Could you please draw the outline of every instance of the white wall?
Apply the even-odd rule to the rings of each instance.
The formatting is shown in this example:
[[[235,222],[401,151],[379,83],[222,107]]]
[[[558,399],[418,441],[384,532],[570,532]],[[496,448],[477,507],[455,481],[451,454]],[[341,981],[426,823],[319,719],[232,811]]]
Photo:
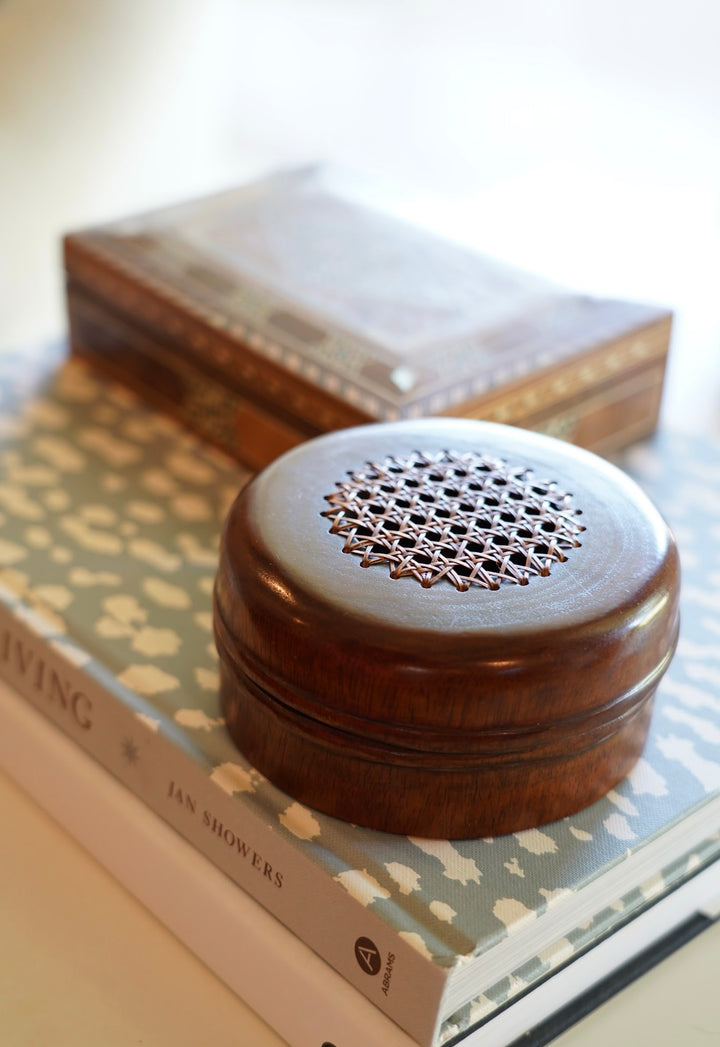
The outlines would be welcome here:
[[[0,343],[19,342],[63,326],[57,239],[63,230],[225,186],[277,165],[325,159],[373,172],[406,189],[398,198],[404,209],[482,247],[581,286],[664,301],[680,310],[679,345],[672,383],[681,414],[701,395],[708,419],[720,419],[720,379],[687,386],[699,358],[710,375],[720,355],[720,326],[713,313],[720,271],[720,6],[713,0],[605,0],[534,0],[177,0],[0,0]]]

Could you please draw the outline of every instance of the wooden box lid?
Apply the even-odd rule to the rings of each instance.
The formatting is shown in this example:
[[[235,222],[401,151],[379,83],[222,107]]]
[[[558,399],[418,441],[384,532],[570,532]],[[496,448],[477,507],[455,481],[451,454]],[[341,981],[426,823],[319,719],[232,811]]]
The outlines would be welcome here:
[[[669,309],[580,293],[485,255],[402,218],[382,187],[362,191],[329,168],[282,171],[246,186],[69,235],[63,241],[72,350],[95,363],[256,470],[306,438],[358,424],[443,415],[479,418],[548,432],[605,454],[649,433],[656,425],[672,318]]]
[[[427,419],[349,429],[308,442],[277,460],[240,493],[227,518],[215,591],[215,627],[221,666],[221,694],[229,730],[246,756],[275,783],[305,803],[359,824],[422,836],[463,837],[514,831],[567,815],[598,799],[629,771],[644,746],[655,689],[674,651],[678,627],[679,564],[675,543],[661,517],[639,488],[619,470],[591,453],[542,435],[490,423],[451,419]]]

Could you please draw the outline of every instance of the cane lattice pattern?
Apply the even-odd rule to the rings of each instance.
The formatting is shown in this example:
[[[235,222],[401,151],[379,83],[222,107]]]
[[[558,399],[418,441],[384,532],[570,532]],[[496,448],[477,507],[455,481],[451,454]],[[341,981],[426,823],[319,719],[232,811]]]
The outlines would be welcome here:
[[[331,520],[330,532],[345,538],[343,551],[361,557],[362,567],[387,564],[391,578],[413,577],[426,589],[445,579],[462,592],[476,585],[493,591],[508,583],[526,585],[532,576],[549,576],[552,564],[565,561],[569,550],[580,545],[579,536],[584,529],[577,519],[582,511],[572,506],[572,495],[562,492],[555,482],[535,480],[531,469],[508,466],[503,460],[474,454],[458,454],[447,451],[436,454],[416,453],[369,463],[347,476],[325,500],[332,506],[321,514]]]

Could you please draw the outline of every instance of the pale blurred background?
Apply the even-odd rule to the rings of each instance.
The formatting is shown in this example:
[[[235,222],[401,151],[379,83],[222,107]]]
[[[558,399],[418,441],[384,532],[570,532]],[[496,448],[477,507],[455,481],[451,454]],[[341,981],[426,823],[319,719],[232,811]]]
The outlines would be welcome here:
[[[276,167],[325,160],[383,179],[405,213],[500,256],[586,290],[636,297],[672,306],[677,314],[664,412],[665,423],[720,432],[720,12],[717,0],[514,0],[127,0],[0,0],[0,346],[28,346],[64,330],[59,242],[61,232],[242,182]]]

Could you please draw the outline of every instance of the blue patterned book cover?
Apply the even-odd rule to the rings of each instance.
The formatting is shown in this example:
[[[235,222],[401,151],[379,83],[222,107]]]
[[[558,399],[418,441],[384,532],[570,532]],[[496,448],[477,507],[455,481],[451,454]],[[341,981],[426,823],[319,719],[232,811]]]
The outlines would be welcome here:
[[[720,454],[701,441],[665,436],[634,448],[623,463],[650,493],[677,534],[683,566],[682,625],[678,652],[660,687],[649,742],[636,770],[601,802],[575,816],[538,829],[492,839],[456,841],[411,839],[354,828],[303,806],[277,790],[239,756],[219,714],[217,659],[212,636],[211,598],[222,519],[248,473],[76,361],[31,361],[10,355],[0,358],[0,674],[395,1021],[420,1044],[442,1044],[488,1018],[718,857],[720,841]]]

